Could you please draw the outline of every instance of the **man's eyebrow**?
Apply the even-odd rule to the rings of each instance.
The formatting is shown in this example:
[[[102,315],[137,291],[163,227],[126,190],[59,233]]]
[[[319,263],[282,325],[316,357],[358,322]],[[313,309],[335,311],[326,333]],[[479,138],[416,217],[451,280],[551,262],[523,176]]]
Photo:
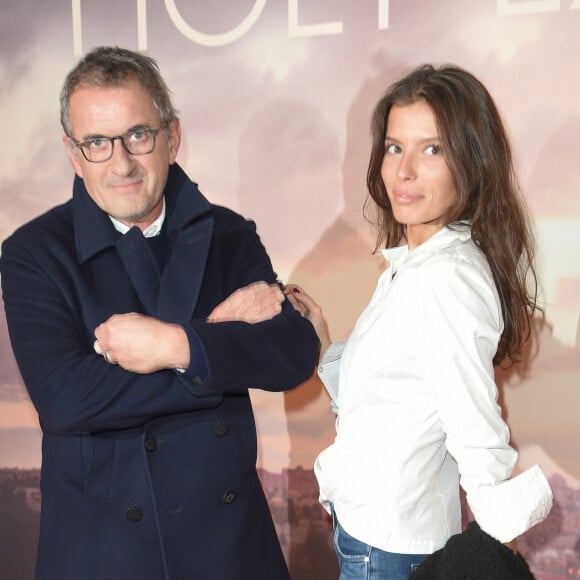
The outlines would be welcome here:
[[[147,130],[151,129],[150,124],[141,123],[143,124],[138,124],[134,125],[125,131],[122,135],[125,135],[129,133]],[[116,137],[113,135],[106,135],[94,133],[95,134],[88,134],[81,139],[80,142],[94,139],[111,138]]]
[[[79,141],[80,142],[89,141],[89,140],[106,138],[106,136],[101,134],[89,134],[87,135],[82,137]]]
[[[142,124],[138,124],[134,125],[128,129],[125,133],[135,132],[139,131],[148,130],[152,128],[150,125],[145,123],[140,123]]]

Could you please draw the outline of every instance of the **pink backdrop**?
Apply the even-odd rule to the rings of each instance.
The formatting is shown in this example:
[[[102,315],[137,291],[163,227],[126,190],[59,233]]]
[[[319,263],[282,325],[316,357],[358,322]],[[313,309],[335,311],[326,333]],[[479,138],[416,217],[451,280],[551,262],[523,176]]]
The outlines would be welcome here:
[[[158,60],[180,112],[185,139],[178,160],[210,199],[253,218],[282,280],[302,283],[326,309],[334,338],[345,338],[373,289],[382,263],[371,255],[375,236],[361,215],[368,148],[368,120],[372,106],[390,79],[423,62],[453,62],[479,75],[495,97],[513,140],[521,182],[534,217],[539,248],[542,295],[548,325],[540,332],[537,352],[511,373],[498,376],[505,411],[523,468],[539,461],[553,483],[557,502],[550,518],[519,541],[538,579],[580,577],[580,238],[580,62],[580,0],[356,0],[164,0],[37,1],[1,0],[0,5],[0,110],[2,114],[0,181],[0,238],[6,238],[18,225],[70,196],[72,173],[62,147],[58,113],[58,95],[62,81],[79,56],[98,44],[117,44],[146,52]],[[317,504],[311,469],[316,454],[332,440],[334,426],[327,399],[318,381],[314,380],[287,395],[253,392],[260,438],[260,465],[283,545],[296,578],[333,578],[333,555],[316,556],[315,545],[325,545],[329,525]],[[0,323],[0,483],[13,482],[10,487],[33,513],[38,509],[37,468],[41,461],[38,423],[13,360],[2,313]]]

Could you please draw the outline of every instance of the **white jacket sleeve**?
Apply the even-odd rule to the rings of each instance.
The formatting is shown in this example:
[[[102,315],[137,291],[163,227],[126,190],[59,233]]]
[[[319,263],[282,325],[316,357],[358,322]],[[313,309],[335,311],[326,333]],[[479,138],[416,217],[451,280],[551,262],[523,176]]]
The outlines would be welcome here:
[[[336,414],[338,413],[338,396],[340,368],[342,353],[345,347],[346,341],[336,341],[330,345],[321,358],[318,368],[318,374],[326,389],[331,399],[330,403],[332,411]]]
[[[492,362],[503,327],[499,302],[491,275],[475,265],[465,261],[439,261],[427,270],[423,280],[423,305],[424,311],[422,359],[424,370],[434,388],[437,409],[446,437],[446,447],[457,463],[468,503],[481,529],[501,542],[509,542],[546,517],[552,504],[552,493],[548,482],[540,468],[536,466],[510,479],[518,454],[509,444],[510,435],[508,427],[502,418],[493,371]],[[432,344],[436,337],[446,348],[434,349]]]

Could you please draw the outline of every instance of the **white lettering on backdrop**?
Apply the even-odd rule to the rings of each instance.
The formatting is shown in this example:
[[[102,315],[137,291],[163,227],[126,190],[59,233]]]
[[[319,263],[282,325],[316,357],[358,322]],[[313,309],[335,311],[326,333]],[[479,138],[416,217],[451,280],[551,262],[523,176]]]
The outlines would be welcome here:
[[[258,20],[268,0],[256,0],[246,17],[236,26],[227,32],[219,34],[207,34],[197,29],[183,18],[178,8],[176,0],[165,0],[165,6],[169,16],[178,31],[194,43],[202,46],[213,47],[225,46],[234,42],[245,35]],[[312,24],[300,24],[299,11],[300,0],[288,0],[288,37],[311,37],[335,34],[341,34],[343,30],[342,21]],[[73,51],[75,56],[82,56],[83,50],[82,0],[72,0]],[[137,8],[137,26],[138,50],[143,51],[147,50],[148,45],[147,30],[147,0],[136,0]],[[389,29],[389,0],[378,0],[378,29]]]
[[[177,6],[177,0],[164,0],[167,13],[178,31],[195,44],[208,47],[218,47],[230,44],[244,36],[258,20],[268,0],[256,0],[248,13],[237,26],[226,32],[219,34],[208,34],[199,30],[183,18]],[[311,37],[343,33],[343,23],[339,21],[311,24],[300,24],[299,11],[300,3],[308,0],[288,0],[288,37]],[[560,0],[497,0],[496,9],[497,16],[505,16],[556,12],[562,9]],[[74,56],[83,55],[83,36],[81,0],[71,0]],[[147,29],[147,0],[136,0],[137,10],[137,34],[138,50],[144,51],[148,48]],[[388,30],[389,24],[390,0],[378,0],[378,14],[377,29]],[[580,0],[572,0],[569,10],[580,10]]]
[[[536,14],[541,13],[556,12],[561,10],[561,0],[497,0],[497,15],[501,16],[510,15]],[[570,10],[576,10],[580,9],[580,0],[573,0],[570,6]]]

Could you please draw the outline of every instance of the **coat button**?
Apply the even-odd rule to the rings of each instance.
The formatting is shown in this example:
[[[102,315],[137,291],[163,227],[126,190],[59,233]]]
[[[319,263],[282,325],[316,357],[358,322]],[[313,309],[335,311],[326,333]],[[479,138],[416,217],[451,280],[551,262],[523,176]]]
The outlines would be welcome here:
[[[236,497],[236,492],[232,491],[227,491],[223,497],[223,501],[226,505],[230,505],[231,504],[235,501]]]
[[[147,437],[145,440],[145,447],[147,451],[151,452],[156,451],[157,447],[156,439],[153,437]]]
[[[142,510],[140,508],[136,507],[132,507],[127,510],[126,515],[126,516],[128,520],[133,522],[137,522],[141,520],[143,516]]]
[[[218,437],[222,437],[226,435],[228,431],[228,423],[224,421],[218,421],[215,426],[214,428],[214,432]]]

